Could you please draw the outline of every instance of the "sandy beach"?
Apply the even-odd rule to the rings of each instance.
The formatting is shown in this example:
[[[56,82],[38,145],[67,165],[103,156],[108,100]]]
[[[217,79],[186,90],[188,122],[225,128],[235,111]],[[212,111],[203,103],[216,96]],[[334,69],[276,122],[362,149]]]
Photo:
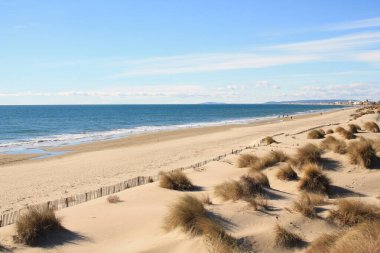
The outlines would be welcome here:
[[[155,175],[160,171],[166,171],[185,166],[254,144],[256,148],[243,152],[263,155],[272,150],[281,150],[292,156],[299,147],[307,143],[317,143],[321,140],[310,140],[306,138],[307,131],[315,128],[334,129],[338,126],[347,126],[350,115],[356,110],[351,108],[332,112],[314,115],[307,115],[281,121],[275,119],[253,124],[212,127],[164,132],[135,136],[118,140],[86,144],[58,149],[73,151],[64,155],[45,159],[13,161],[4,162],[0,167],[1,212],[20,208],[28,204],[38,203],[91,190],[103,185],[110,185],[135,176]],[[117,194],[122,202],[115,204],[108,204],[104,197],[56,212],[63,224],[71,233],[60,237],[60,242],[47,247],[28,247],[13,242],[14,226],[8,226],[0,229],[0,243],[16,252],[163,252],[208,252],[202,237],[190,237],[178,229],[168,233],[162,230],[162,221],[166,214],[171,203],[186,193],[160,188],[157,182],[123,191]],[[237,155],[229,155],[223,160],[210,163],[196,170],[185,170],[186,175],[202,190],[190,193],[197,197],[209,195],[213,203],[207,209],[227,220],[230,225],[227,229],[234,237],[248,240],[255,252],[301,252],[305,249],[291,250],[280,249],[273,247],[273,227],[278,223],[302,235],[306,242],[310,242],[323,233],[338,230],[335,226],[323,220],[332,204],[320,210],[320,219],[309,219],[298,213],[291,212],[287,209],[298,196],[297,182],[283,181],[276,178],[276,165],[265,170],[271,185],[269,203],[273,208],[268,211],[255,211],[243,201],[224,201],[214,196],[213,187],[229,179],[237,179],[246,173],[246,168],[236,168]],[[346,195],[361,196],[364,201],[380,204],[380,172],[375,169],[368,170],[350,164],[346,156],[327,151],[322,157],[334,162],[326,163],[326,172],[336,187],[335,197]],[[360,125],[369,120],[376,120],[376,114],[369,114],[350,122]],[[279,143],[266,146],[258,145],[265,136],[273,136]],[[380,138],[378,133],[361,132],[357,135],[372,139]],[[332,134],[338,138],[338,134]]]

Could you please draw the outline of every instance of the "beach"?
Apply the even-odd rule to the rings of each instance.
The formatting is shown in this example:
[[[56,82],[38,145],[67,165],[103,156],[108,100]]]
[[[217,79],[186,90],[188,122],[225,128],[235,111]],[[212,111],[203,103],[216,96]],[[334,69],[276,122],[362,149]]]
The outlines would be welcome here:
[[[317,144],[319,140],[306,140],[306,133],[311,129],[321,128],[325,130],[347,125],[354,108],[349,108],[328,113],[298,116],[291,119],[271,119],[251,124],[197,128],[138,135],[116,140],[91,143],[53,149],[57,151],[71,151],[63,155],[39,160],[23,159],[16,161],[7,160],[0,167],[1,212],[15,210],[29,204],[35,204],[92,190],[102,186],[111,185],[136,176],[150,176],[157,175],[159,171],[167,171],[197,163],[248,146],[254,146],[253,150],[247,150],[243,153],[254,153],[260,156],[277,148],[292,156],[298,147],[310,142]],[[128,189],[117,194],[122,202],[113,205],[108,203],[104,197],[75,206],[57,211],[57,215],[62,218],[63,225],[75,234],[52,247],[28,247],[13,243],[14,226],[8,226],[0,229],[2,244],[11,247],[17,252],[174,252],[208,252],[201,237],[190,237],[178,229],[169,233],[162,230],[162,221],[167,213],[168,207],[176,198],[187,193],[160,188],[155,181],[154,183]],[[206,194],[211,196],[213,204],[208,209],[232,223],[228,231],[237,238],[247,238],[259,252],[286,252],[272,247],[273,227],[278,222],[295,230],[309,242],[326,231],[336,231],[333,226],[320,219],[312,220],[285,210],[298,195],[296,182],[284,182],[275,178],[276,166],[265,170],[269,179],[273,198],[268,200],[274,210],[261,212],[253,210],[244,202],[221,201],[213,196],[213,187],[229,179],[237,179],[245,173],[245,169],[236,167],[237,155],[229,155],[220,161],[211,162],[197,169],[191,169],[183,171],[201,190],[191,193],[200,197]],[[379,204],[380,189],[378,184],[380,177],[378,170],[364,170],[349,164],[347,158],[329,151],[325,156],[330,159],[339,161],[337,168],[325,171],[331,178],[334,184],[352,193],[359,194],[368,202]],[[366,121],[375,119],[376,115],[368,114],[355,120],[354,123],[361,125]],[[262,138],[273,135],[278,143],[267,146],[262,144]],[[359,135],[374,139],[379,138],[377,133],[363,133]]]

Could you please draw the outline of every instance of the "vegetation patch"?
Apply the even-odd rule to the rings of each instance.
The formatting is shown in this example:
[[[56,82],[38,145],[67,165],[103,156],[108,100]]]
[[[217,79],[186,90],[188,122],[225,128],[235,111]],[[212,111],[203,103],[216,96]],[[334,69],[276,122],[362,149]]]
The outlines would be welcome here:
[[[304,167],[304,174],[299,183],[299,189],[303,191],[311,193],[324,194],[328,194],[330,190],[330,185],[331,181],[322,171],[317,164],[309,164]]]
[[[302,247],[304,243],[303,239],[298,235],[297,234],[285,229],[285,228],[277,224],[275,228],[275,246],[283,248],[289,248]]]
[[[174,190],[183,191],[190,191],[194,189],[195,188],[194,186],[188,177],[181,171],[174,171],[172,172],[160,172],[160,174],[159,183],[160,187]]]
[[[324,150],[329,150],[339,154],[345,154],[347,151],[347,146],[345,142],[346,141],[336,139],[336,138],[332,136],[328,136],[327,138],[322,141],[320,147]]]
[[[373,146],[372,145],[371,141],[361,138],[359,141],[351,142],[348,148],[348,153],[350,161],[352,164],[356,164],[366,168],[368,168],[373,164],[376,159],[376,152]]]

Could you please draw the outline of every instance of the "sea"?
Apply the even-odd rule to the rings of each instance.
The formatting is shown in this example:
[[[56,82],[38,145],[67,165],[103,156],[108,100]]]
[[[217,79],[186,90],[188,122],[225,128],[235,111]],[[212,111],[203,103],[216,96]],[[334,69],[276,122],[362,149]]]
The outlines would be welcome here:
[[[231,124],[247,124],[261,119],[280,118],[287,115],[291,116],[340,109],[342,106],[328,105],[305,105],[283,104],[181,104],[171,105],[60,105],[0,106],[0,153],[8,154],[17,153],[38,153],[49,147],[53,147],[120,138],[136,134],[178,129]]]

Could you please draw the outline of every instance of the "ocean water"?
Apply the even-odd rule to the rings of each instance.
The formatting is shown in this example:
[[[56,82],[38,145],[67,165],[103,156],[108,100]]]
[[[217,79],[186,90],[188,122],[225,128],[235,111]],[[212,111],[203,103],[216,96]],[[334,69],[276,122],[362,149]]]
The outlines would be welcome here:
[[[194,105],[76,105],[44,106],[0,106],[0,153],[41,150],[46,147],[74,144],[98,140],[112,139],[145,132],[226,124],[244,124],[260,119],[289,115],[293,115],[341,108],[340,106],[302,105],[257,104],[198,104]]]

